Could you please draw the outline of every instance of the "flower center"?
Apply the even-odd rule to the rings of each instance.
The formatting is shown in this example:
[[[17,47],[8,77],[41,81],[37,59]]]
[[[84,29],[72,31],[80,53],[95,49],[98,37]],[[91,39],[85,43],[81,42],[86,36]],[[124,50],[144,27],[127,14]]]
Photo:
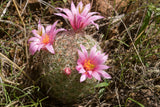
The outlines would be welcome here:
[[[79,12],[81,15],[82,11],[83,13],[84,7],[81,8],[79,5]]]
[[[42,28],[39,33],[40,36],[42,36]]]
[[[45,35],[42,41],[43,44],[48,44],[49,42],[49,35],[45,34]]]
[[[90,61],[92,60],[85,60],[84,65],[84,69],[88,71],[90,71],[94,69],[95,67],[95,65]]]

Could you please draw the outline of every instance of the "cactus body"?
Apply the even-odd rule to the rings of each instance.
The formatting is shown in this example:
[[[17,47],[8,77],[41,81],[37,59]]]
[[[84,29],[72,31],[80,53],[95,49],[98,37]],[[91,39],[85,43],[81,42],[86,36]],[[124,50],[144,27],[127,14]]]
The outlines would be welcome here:
[[[93,38],[88,35],[81,34],[77,34],[73,35],[74,34],[65,33],[65,34],[58,36],[57,37],[54,45],[55,53],[54,55],[44,51],[42,52],[41,53],[41,57],[43,60],[39,67],[40,71],[41,69],[41,74],[43,74],[43,76],[41,76],[41,86],[50,97],[55,99],[60,102],[64,104],[71,103],[73,103],[79,99],[90,95],[94,93],[94,87],[96,84],[97,83],[96,80],[92,79],[88,79],[85,81],[81,83],[80,82],[80,75],[76,69],[75,68],[77,64],[78,55],[77,53],[77,49],[80,49],[80,44],[84,45],[88,51],[95,45],[97,45],[97,49],[99,50],[101,49],[98,44]],[[65,67],[67,67],[71,68],[72,71],[70,75],[66,75],[64,71]]]

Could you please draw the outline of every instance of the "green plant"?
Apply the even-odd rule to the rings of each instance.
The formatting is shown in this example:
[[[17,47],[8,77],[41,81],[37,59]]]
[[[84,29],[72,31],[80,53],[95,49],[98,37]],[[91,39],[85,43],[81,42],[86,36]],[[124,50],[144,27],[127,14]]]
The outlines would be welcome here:
[[[130,98],[127,98],[125,105],[125,107],[127,106],[128,99],[129,100],[130,100],[137,104],[141,107],[146,107],[144,105],[133,99],[129,97]]]

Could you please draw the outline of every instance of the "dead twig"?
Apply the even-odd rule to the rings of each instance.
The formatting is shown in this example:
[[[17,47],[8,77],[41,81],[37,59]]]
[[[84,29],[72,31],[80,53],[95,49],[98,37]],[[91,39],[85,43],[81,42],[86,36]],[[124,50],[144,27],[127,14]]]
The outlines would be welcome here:
[[[7,23],[18,27],[22,30],[23,30],[23,26],[22,28],[20,25],[16,24],[13,22],[6,20],[0,20],[0,22]]]
[[[143,76],[145,73],[146,69],[144,64],[138,51],[135,45],[134,46],[134,42],[131,36],[131,34],[129,30],[124,22],[120,16],[120,19],[125,28],[130,39],[135,50],[140,61],[143,67]],[[112,5],[109,4],[111,3],[109,3],[105,0],[107,5],[110,5],[115,12],[118,17],[119,14],[118,13]]]
[[[115,85],[115,90],[116,96],[118,101],[119,107],[121,107],[119,96],[118,91],[118,89]],[[116,81],[115,84],[116,86]]]
[[[3,83],[2,78],[0,76],[0,84],[4,84]],[[1,85],[2,87],[2,92],[4,92],[4,88],[3,85]]]
[[[7,3],[6,7],[3,11],[0,17],[0,21],[2,19],[6,12],[12,1],[13,0],[11,0]]]
[[[144,20],[147,9],[147,6],[144,11],[144,13],[142,17],[142,19],[139,25],[138,29],[136,33],[136,36],[135,37],[139,38],[137,37],[139,32]],[[144,32],[143,30],[142,32]],[[139,35],[140,35],[140,34],[139,33]],[[136,41],[136,40],[135,39],[135,41]]]
[[[12,102],[6,106],[4,107],[10,107],[14,105],[20,101],[17,100]]]
[[[22,18],[19,10],[15,1],[16,0],[13,0],[13,2],[18,13],[20,19],[23,25],[24,31],[24,38],[26,39],[25,42],[25,49],[27,61],[28,64],[28,58],[29,58],[27,45],[26,32],[26,27],[24,22]]]
[[[32,81],[33,84],[35,84],[35,83],[23,70],[15,63],[8,58],[4,55],[1,53],[0,54],[0,58],[2,58],[6,59],[9,63],[7,64],[12,64],[13,66],[14,67],[18,69],[20,72],[21,70],[23,74],[31,81]],[[2,77],[1,76],[1,78],[2,78]]]
[[[28,1],[30,0],[27,0],[25,5],[21,13],[21,17],[22,15],[24,12],[24,11],[26,8],[28,4]]]
[[[19,85],[19,83],[15,83],[5,78],[0,72],[0,78],[1,78],[1,81],[0,82],[3,83],[3,81],[10,84]],[[4,80],[2,81],[2,80]]]

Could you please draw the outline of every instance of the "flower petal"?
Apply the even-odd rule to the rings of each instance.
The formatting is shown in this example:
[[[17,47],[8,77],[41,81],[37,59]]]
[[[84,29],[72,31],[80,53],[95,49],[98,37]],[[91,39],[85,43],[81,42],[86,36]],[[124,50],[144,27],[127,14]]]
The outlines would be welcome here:
[[[99,26],[93,22],[99,19],[104,18],[104,17],[96,15],[95,15],[90,17],[84,22],[86,23],[82,26],[86,26],[90,24],[91,24],[95,25],[98,30],[99,28]]]
[[[38,45],[31,45],[29,49],[29,51],[33,56],[34,54],[37,50],[38,49]]]
[[[97,30],[99,30],[99,25],[95,23],[92,21],[91,23],[96,26]]]
[[[83,68],[82,65],[78,64],[76,67],[76,70],[79,71]]]
[[[50,42],[52,45],[54,41],[58,32],[62,31],[66,31],[66,29],[61,28],[56,30],[56,28],[55,28],[51,30],[49,35],[50,41]]]
[[[53,54],[55,54],[53,47],[51,44],[48,44],[45,46],[47,50]]]
[[[51,30],[54,30],[58,22],[57,20],[56,22],[53,22],[55,23],[51,26]]]
[[[73,19],[74,14],[68,9],[63,9],[63,11],[68,17],[69,20],[70,18]]]
[[[88,56],[88,53],[85,47],[81,44],[80,46],[82,51],[87,59]]]
[[[108,53],[106,56],[105,54],[102,58],[102,63],[105,63],[108,58]]]
[[[104,18],[103,16],[95,15],[93,16],[91,16],[88,20],[92,21],[96,21],[96,20]]]
[[[90,2],[89,4],[87,4],[84,8],[83,12],[81,14],[84,16],[86,16],[90,10],[91,8]]]
[[[88,19],[89,18],[93,15],[96,14],[100,14],[97,12],[89,12],[85,17]]]
[[[106,72],[102,70],[103,71],[98,71],[103,77],[107,79],[111,79],[111,76]]]
[[[87,75],[90,80],[92,77],[92,71],[87,71],[87,74],[89,75]]]
[[[80,78],[80,82],[82,82],[86,80],[87,76],[88,75],[82,74]]]
[[[71,10],[73,14],[73,15],[77,13],[77,10],[72,0],[71,6]]]
[[[93,72],[92,75],[94,78],[100,81],[101,81],[101,77],[100,76],[97,72]]]
[[[41,44],[39,45],[37,50],[40,51],[44,46],[44,44]]]
[[[43,26],[41,24],[39,19],[38,30],[38,32],[41,37],[44,32],[45,34],[45,30]]]
[[[96,70],[110,69],[109,68],[111,67],[104,65],[97,65]]]
[[[86,72],[83,68],[79,70],[79,73],[85,73]]]
[[[66,19],[68,19],[68,16],[64,15],[66,14],[60,13],[54,13],[55,15],[60,16]]]
[[[50,25],[49,24],[46,28],[46,33],[50,32],[52,26]]]
[[[79,50],[78,49],[78,53],[80,61],[84,61],[86,57],[85,57],[84,53],[83,53]]]
[[[95,46],[91,48],[90,55],[89,57],[93,59],[95,57],[97,48],[96,49],[96,44]]]
[[[30,41],[35,42],[40,42],[40,38],[34,37],[32,37],[27,41],[32,42]]]
[[[82,1],[80,1],[77,6],[77,12],[81,9],[83,9],[83,5]]]
[[[34,35],[35,36],[38,38],[41,38],[41,36],[39,35],[37,30],[32,30],[32,32]]]

